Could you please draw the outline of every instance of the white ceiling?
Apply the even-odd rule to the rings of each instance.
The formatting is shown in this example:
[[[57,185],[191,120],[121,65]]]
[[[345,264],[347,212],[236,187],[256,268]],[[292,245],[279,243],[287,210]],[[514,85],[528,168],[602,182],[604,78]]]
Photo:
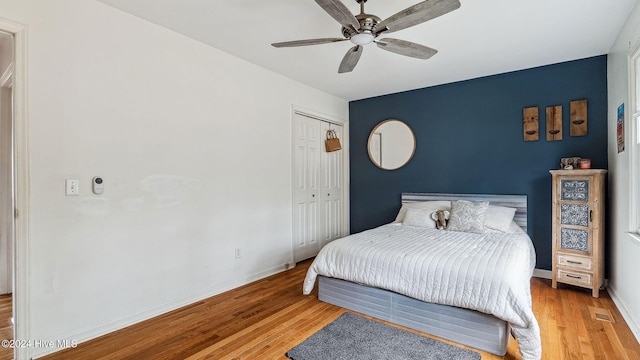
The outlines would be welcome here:
[[[270,43],[313,38],[341,37],[341,26],[312,0],[99,0],[105,3],[198,40],[233,55],[346,100],[354,100],[560,62],[604,54],[608,52],[628,15],[638,0],[461,0],[461,8],[431,21],[398,31],[388,36],[418,43],[437,49],[439,53],[429,60],[419,60],[385,51],[372,44],[365,46],[362,57],[352,73],[337,74],[341,59],[352,44],[348,41],[312,46],[289,48],[273,48]],[[365,5],[365,11],[383,19],[419,2],[419,0],[369,0]],[[355,0],[342,1],[355,14],[359,13],[359,6]]]

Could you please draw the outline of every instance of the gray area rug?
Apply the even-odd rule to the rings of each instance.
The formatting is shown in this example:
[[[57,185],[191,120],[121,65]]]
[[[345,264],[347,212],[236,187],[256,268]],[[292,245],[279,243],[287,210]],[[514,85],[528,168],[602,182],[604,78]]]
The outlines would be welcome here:
[[[348,312],[326,326],[286,353],[287,357],[294,360],[343,360],[406,359],[435,360],[479,360],[481,357],[479,353],[451,345],[388,325]]]

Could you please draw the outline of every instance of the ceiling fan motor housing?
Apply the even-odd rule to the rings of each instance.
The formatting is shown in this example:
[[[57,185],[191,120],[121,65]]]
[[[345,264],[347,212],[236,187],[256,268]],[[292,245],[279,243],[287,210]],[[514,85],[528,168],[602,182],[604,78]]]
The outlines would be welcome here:
[[[359,21],[360,25],[360,32],[373,32],[373,30],[378,23],[382,21],[381,20],[380,18],[374,15],[362,13],[355,16],[358,21]]]
[[[360,25],[360,29],[355,33],[352,28],[342,27],[342,34],[348,39],[357,34],[369,34],[375,37],[378,35],[373,32],[375,27],[381,20],[380,18],[374,15],[362,13],[355,16],[358,21]]]

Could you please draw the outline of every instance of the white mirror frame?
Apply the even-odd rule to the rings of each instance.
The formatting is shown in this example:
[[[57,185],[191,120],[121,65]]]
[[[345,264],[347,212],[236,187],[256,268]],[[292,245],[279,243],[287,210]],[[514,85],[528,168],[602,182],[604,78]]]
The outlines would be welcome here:
[[[385,170],[395,170],[400,168],[407,164],[412,158],[415,152],[416,144],[415,135],[409,126],[405,123],[396,119],[388,119],[377,124],[371,132],[368,139],[367,146],[369,156],[372,162],[378,167]]]

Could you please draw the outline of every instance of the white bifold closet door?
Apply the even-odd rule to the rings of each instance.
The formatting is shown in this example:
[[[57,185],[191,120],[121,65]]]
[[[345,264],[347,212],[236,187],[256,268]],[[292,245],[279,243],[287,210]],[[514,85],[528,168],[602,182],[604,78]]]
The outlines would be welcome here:
[[[326,134],[328,130],[334,130],[342,142],[342,125],[332,123],[296,113],[294,119],[295,142],[294,147],[294,207],[293,232],[294,258],[296,262],[315,256],[323,245],[342,236],[343,206],[342,198],[343,188],[343,150],[328,153],[325,149]]]

